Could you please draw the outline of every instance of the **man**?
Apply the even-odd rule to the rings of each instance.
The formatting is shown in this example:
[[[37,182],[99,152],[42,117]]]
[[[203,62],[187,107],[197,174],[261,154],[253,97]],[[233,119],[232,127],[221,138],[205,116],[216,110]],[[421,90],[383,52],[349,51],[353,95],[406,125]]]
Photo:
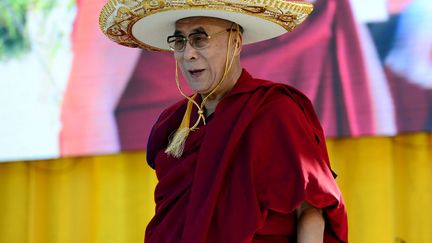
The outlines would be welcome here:
[[[145,242],[228,242],[347,242],[347,227],[345,207],[329,166],[324,137],[317,118],[309,101],[303,94],[291,87],[253,78],[241,67],[240,56],[242,44],[251,43],[275,37],[284,33],[302,22],[312,9],[310,4],[297,2],[267,1],[265,5],[254,1],[144,1],[137,6],[132,3],[128,6],[113,1],[106,5],[101,16],[101,28],[109,37],[120,44],[154,50],[172,49],[175,60],[195,95],[187,96],[182,91],[176,74],[177,87],[185,99],[164,110],[154,126],[148,142],[148,162],[156,171],[159,181],[155,191],[156,213],[146,230]],[[166,43],[160,40],[166,35]]]

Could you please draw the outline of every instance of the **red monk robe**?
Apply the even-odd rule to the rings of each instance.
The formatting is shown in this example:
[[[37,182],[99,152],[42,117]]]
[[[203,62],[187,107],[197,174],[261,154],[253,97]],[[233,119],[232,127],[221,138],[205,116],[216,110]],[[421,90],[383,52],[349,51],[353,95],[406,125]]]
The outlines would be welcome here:
[[[317,208],[322,208],[325,220],[324,242],[347,242],[347,223],[346,212],[342,197],[333,177],[329,162],[323,133],[310,101],[300,92],[286,85],[253,78],[245,70],[234,87],[220,102],[207,123],[191,133],[187,139],[183,156],[178,160],[164,153],[170,134],[178,128],[186,107],[186,100],[181,101],[164,111],[154,126],[148,142],[148,162],[156,171],[159,182],[155,190],[156,214],[147,227],[144,243],[259,243],[296,242],[296,210],[304,200]],[[194,110],[192,120],[197,118]]]

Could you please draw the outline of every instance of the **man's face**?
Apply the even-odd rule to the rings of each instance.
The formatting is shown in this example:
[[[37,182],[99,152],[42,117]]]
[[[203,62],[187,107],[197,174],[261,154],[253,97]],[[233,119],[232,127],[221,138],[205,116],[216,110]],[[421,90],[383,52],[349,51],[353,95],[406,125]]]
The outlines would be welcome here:
[[[207,35],[212,36],[209,40],[209,45],[202,49],[195,49],[188,43],[183,51],[175,51],[174,55],[179,65],[182,72],[185,77],[190,88],[196,92],[204,95],[210,93],[212,89],[216,86],[221,79],[224,73],[228,39],[229,39],[229,31],[218,34],[213,37],[212,34],[222,32],[231,27],[231,22],[215,18],[201,17],[192,17],[176,21],[176,27],[175,34],[187,37],[192,34],[205,32]]]

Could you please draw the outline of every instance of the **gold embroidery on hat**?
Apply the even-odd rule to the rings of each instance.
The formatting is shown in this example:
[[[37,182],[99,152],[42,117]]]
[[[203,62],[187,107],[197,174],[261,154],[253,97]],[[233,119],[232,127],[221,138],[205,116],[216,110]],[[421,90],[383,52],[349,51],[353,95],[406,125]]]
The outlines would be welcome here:
[[[264,13],[266,10],[266,8],[262,6],[245,6],[247,7],[242,7],[242,9],[248,12],[255,13]]]
[[[293,22],[297,20],[297,17],[295,15],[291,14],[282,14],[284,15],[280,15],[276,18],[280,21],[285,22]]]
[[[121,29],[120,25],[116,24],[108,28],[107,33],[108,34],[112,36],[114,36],[118,37],[126,35],[127,33]]]
[[[251,0],[247,1],[233,0],[110,0],[103,8],[99,18],[100,27],[104,34],[114,41],[122,45],[141,48],[156,51],[168,51],[145,44],[134,37],[132,33],[132,26],[139,20],[145,17],[156,13],[173,10],[210,10],[236,12],[254,16],[261,18],[280,25],[288,31],[292,31],[296,27],[305,20],[308,15],[313,11],[313,5],[308,3],[291,1],[292,2],[277,0]]]
[[[148,10],[154,10],[161,9],[165,7],[166,3],[164,0],[144,0],[143,3],[144,8]]]
[[[209,4],[210,3],[206,0],[187,0],[187,4],[190,6],[204,6]]]

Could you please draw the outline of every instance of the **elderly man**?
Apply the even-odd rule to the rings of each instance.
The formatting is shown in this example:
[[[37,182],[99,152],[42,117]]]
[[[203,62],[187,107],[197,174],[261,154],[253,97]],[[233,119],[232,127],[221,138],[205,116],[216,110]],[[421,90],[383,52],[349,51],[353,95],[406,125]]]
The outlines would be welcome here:
[[[180,92],[185,98],[164,111],[154,126],[148,142],[148,163],[155,169],[159,181],[155,191],[156,213],[146,229],[145,242],[223,243],[270,242],[347,242],[347,228],[346,213],[341,194],[334,180],[327,156],[324,136],[317,118],[309,101],[303,94],[291,87],[253,78],[241,67],[240,54],[242,45],[257,42],[278,36],[292,29],[303,21],[313,8],[309,3],[280,1],[152,1],[121,3],[110,1],[101,14],[101,27],[108,37],[123,45],[154,50],[173,50],[176,63],[176,82]],[[178,65],[194,95],[186,96],[180,88],[177,72]]]

